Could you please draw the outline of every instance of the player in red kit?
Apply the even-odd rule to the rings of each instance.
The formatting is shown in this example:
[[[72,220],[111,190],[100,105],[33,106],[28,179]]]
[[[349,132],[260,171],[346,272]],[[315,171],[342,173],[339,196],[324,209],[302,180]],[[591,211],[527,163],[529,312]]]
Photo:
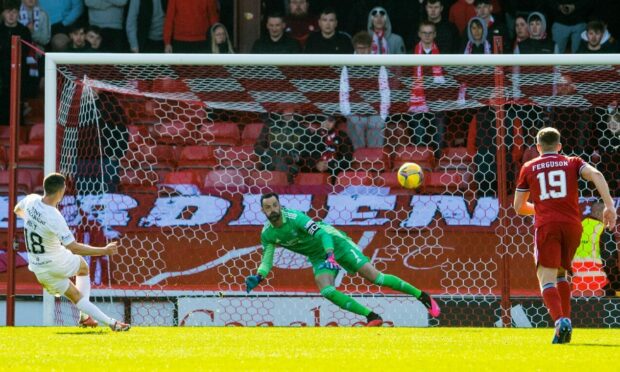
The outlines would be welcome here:
[[[572,331],[570,316],[570,301],[571,291],[566,272],[570,272],[572,259],[579,244],[582,231],[581,214],[578,202],[579,195],[578,184],[579,177],[593,182],[604,203],[603,222],[608,229],[615,227],[617,215],[605,178],[598,170],[578,157],[569,157],[559,154],[561,147],[559,131],[553,128],[542,128],[537,135],[537,148],[540,156],[524,164],[521,169],[514,200],[514,208],[520,215],[535,215],[535,259],[538,277],[545,305],[555,323],[555,334],[552,342],[560,344],[570,342]]]

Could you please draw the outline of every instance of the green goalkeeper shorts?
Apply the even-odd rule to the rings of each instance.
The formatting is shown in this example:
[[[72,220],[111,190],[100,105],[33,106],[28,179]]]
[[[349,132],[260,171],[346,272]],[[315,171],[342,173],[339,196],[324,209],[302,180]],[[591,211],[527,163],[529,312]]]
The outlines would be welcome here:
[[[362,266],[370,261],[370,259],[364,255],[353,241],[348,238],[333,237],[334,245],[335,247],[334,252],[336,260],[341,267],[351,274],[357,273],[357,272]],[[336,275],[335,270],[325,269],[326,268],[321,269],[320,267],[325,261],[325,257],[308,257],[309,260],[312,265],[314,274],[316,276],[328,273]]]

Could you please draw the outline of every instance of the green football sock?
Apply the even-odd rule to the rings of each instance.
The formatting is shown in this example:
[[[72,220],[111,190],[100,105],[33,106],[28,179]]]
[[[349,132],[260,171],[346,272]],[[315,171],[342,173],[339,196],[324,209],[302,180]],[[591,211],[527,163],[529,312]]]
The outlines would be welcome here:
[[[362,305],[349,296],[339,291],[333,286],[327,286],[320,291],[322,296],[323,296],[336,305],[343,309],[354,313],[359,315],[366,316],[370,315],[371,310]]]
[[[422,292],[422,291],[396,276],[388,274],[379,273],[374,283],[380,286],[385,286],[390,288],[413,296],[419,298]]]

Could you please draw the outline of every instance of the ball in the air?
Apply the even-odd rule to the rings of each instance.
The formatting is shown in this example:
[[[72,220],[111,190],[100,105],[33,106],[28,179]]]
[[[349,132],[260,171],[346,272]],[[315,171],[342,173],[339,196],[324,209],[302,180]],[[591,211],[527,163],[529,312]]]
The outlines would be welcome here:
[[[407,189],[415,189],[422,185],[424,177],[423,169],[416,163],[408,162],[410,163],[405,163],[399,168],[397,176],[399,184],[403,187]]]

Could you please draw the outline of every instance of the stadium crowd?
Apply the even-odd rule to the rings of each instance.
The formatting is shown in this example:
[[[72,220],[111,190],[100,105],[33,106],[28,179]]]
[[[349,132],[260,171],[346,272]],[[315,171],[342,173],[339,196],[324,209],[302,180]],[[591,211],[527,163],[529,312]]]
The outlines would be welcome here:
[[[261,17],[264,29],[251,48],[250,53],[407,54],[571,53],[615,53],[618,49],[617,37],[620,31],[619,2],[610,0],[553,0],[537,1],[495,0],[262,0]],[[18,35],[45,51],[92,53],[96,52],[173,53],[237,53],[233,41],[237,32],[233,18],[233,1],[202,0],[3,0],[0,36],[0,124],[8,124],[11,35]],[[293,175],[300,170],[336,173],[348,169],[353,151],[362,148],[379,148],[386,145],[385,126],[390,119],[379,115],[345,115],[341,118],[331,117],[315,129],[298,122],[293,130],[290,124],[296,122],[285,114],[280,117],[266,119],[263,133],[254,147],[264,168],[287,170]],[[444,147],[463,145],[463,138],[453,139],[451,121],[468,122],[467,116],[477,118],[475,141],[477,171],[477,180],[483,189],[493,190],[495,159],[495,114],[491,109],[460,110],[456,113],[430,111],[424,99],[424,86],[413,84],[410,112],[404,115],[412,145],[432,145],[436,160],[441,158]],[[513,106],[507,108],[507,123],[521,118],[526,133],[563,115],[572,119],[564,121],[583,133],[587,128],[591,136],[576,139],[567,145],[570,152],[617,163],[617,145],[600,142],[617,135],[607,133],[618,114],[611,101],[610,107],[588,109],[527,107]],[[26,98],[40,93],[43,71],[42,55],[32,48],[24,54],[22,91]],[[314,150],[298,153],[294,144],[283,150],[274,149],[269,139],[278,137],[269,132],[287,128],[295,138],[309,138]],[[414,81],[430,75],[435,83],[442,84],[444,80],[442,67],[415,69]]]

